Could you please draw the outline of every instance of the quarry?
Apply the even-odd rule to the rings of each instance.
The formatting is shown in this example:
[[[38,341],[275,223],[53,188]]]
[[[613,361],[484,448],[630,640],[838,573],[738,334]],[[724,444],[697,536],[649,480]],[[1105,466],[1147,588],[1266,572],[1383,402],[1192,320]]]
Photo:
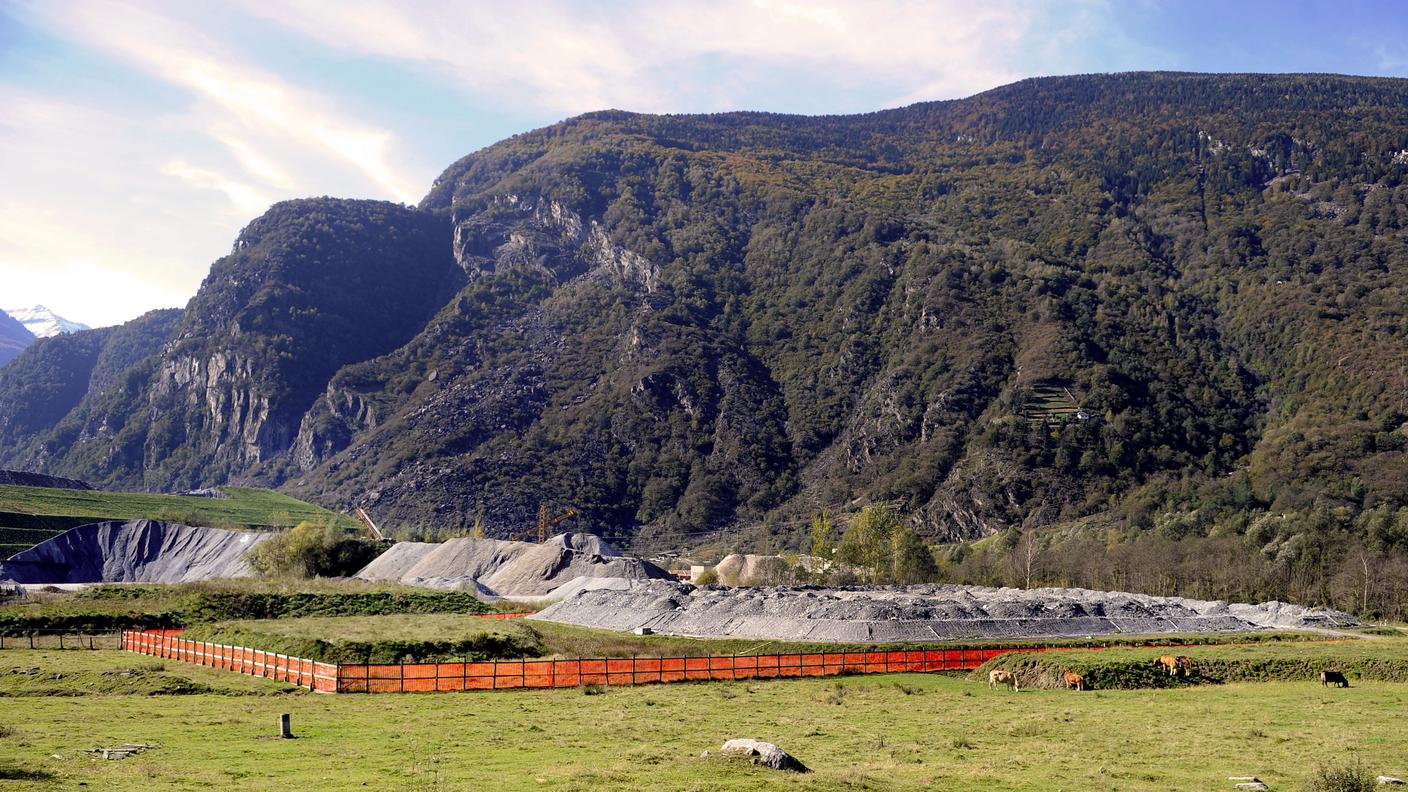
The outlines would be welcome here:
[[[674,580],[666,570],[646,560],[626,556],[600,537],[566,532],[541,543],[457,537],[443,542],[396,542],[354,575],[355,580],[470,593],[486,600],[552,601],[532,619],[621,632],[647,632],[703,638],[739,638],[827,643],[898,643],[1120,635],[1222,633],[1278,629],[1327,630],[1362,626],[1352,616],[1336,611],[1275,602],[1248,604],[1068,588],[1019,589],[950,585],[824,587],[816,586],[696,586]],[[29,585],[103,583],[174,583],[250,577],[247,552],[272,534],[186,526],[151,519],[81,525],[14,556],[0,566],[0,581]],[[760,556],[729,556],[720,568],[762,567]]]
[[[701,588],[664,581],[653,581],[622,590],[586,590],[552,605],[531,618],[587,627],[691,636],[844,643],[898,643],[988,639],[1058,638],[1087,636],[1240,632],[1273,629],[1305,630],[1350,628],[1362,625],[1347,614],[1274,602],[1252,605],[1065,588],[1016,589],[944,585],[828,588],[812,587]]]

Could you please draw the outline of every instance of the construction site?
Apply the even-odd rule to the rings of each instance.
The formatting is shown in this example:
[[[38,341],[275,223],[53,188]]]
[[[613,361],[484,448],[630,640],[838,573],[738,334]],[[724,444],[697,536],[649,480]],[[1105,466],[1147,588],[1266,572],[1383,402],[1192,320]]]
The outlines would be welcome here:
[[[809,556],[730,554],[711,564],[632,557],[599,536],[569,530],[576,510],[540,509],[536,526],[509,539],[459,537],[437,542],[391,540],[366,510],[340,516],[263,492],[213,490],[180,502],[205,504],[192,521],[245,525],[219,528],[151,518],[171,510],[165,495],[140,504],[88,490],[11,489],[9,504],[41,503],[53,513],[25,517],[62,525],[65,509],[115,517],[74,525],[18,550],[0,565],[0,702],[25,700],[35,714],[22,733],[43,745],[53,776],[113,781],[116,763],[172,768],[172,786],[220,783],[169,751],[201,757],[204,745],[251,744],[262,761],[238,772],[257,780],[293,773],[259,741],[278,712],[280,738],[389,760],[391,755],[357,737],[396,711],[485,724],[498,734],[516,734],[539,768],[508,785],[580,787],[592,772],[563,766],[551,756],[589,756],[581,744],[534,747],[537,721],[570,730],[578,718],[621,722],[625,732],[591,726],[607,746],[672,731],[685,712],[710,711],[708,735],[660,739],[654,760],[722,789],[770,788],[774,780],[707,755],[740,734],[774,739],[802,755],[827,788],[847,788],[846,771],[826,754],[864,750],[844,735],[857,728],[912,741],[911,702],[988,719],[960,727],[973,733],[1023,719],[987,681],[1001,679],[1035,712],[1058,705],[1045,699],[1091,689],[1110,695],[1254,685],[1256,699],[1296,713],[1276,685],[1308,684],[1326,667],[1348,675],[1355,689],[1388,690],[1408,677],[1401,636],[1390,636],[1338,611],[1279,603],[1235,603],[1068,588],[997,588],[951,585],[798,585],[828,570],[863,579],[864,570]],[[307,516],[376,549],[368,561],[341,578],[273,580],[258,569],[259,550],[297,532],[287,522]],[[368,777],[396,776],[410,788],[441,788],[435,777],[475,786],[503,786],[472,763],[443,772],[418,761]],[[407,727],[435,762],[461,760],[460,749],[414,725]],[[67,729],[41,725],[97,717],[92,745],[75,752]],[[642,787],[648,780],[612,759],[609,786]],[[34,767],[38,756],[20,742],[10,746],[15,766]],[[223,725],[169,728],[161,712]],[[1160,662],[1176,657],[1187,673],[1162,674]],[[361,787],[351,777],[320,781],[327,788]],[[498,738],[471,725],[475,740],[492,746]],[[972,762],[961,749],[949,761],[958,769]],[[912,766],[889,770],[920,784]],[[1097,699],[1080,698],[1077,712],[1100,706]],[[1083,739],[1044,727],[1050,739]],[[1241,760],[1228,760],[1226,774],[1244,771]],[[369,694],[387,704],[360,706]],[[679,766],[681,750],[698,762]],[[230,712],[226,701],[251,704]]]

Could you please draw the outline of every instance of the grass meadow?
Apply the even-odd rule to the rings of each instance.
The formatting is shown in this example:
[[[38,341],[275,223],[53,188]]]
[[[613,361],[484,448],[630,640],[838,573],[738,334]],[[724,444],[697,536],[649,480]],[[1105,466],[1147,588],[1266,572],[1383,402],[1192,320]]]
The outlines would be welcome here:
[[[0,777],[14,790],[76,789],[557,790],[1198,790],[1231,789],[1230,776],[1256,775],[1276,789],[1298,789],[1320,762],[1360,761],[1370,771],[1401,776],[1408,772],[1408,684],[1364,680],[1347,689],[1326,689],[1307,681],[1278,681],[1132,690],[1011,692],[953,676],[920,674],[489,693],[324,696],[289,690],[286,685],[119,652],[0,650]],[[754,737],[779,743],[813,769],[806,775],[784,774],[702,755],[732,737]],[[127,742],[149,742],[159,746],[123,761],[90,760],[81,750]],[[296,740],[273,740],[279,713],[291,713]],[[165,691],[121,686],[143,678],[162,679]],[[33,668],[61,678],[37,682]]]

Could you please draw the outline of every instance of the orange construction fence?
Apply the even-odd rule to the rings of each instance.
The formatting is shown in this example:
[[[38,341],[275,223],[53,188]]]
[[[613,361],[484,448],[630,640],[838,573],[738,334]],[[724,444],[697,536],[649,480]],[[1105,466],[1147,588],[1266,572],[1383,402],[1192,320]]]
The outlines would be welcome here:
[[[576,687],[582,685],[633,685],[672,682],[826,676],[857,673],[923,672],[972,669],[1003,652],[1022,651],[1014,648],[969,649],[957,648],[884,651],[684,657],[655,657],[380,664],[331,664],[245,647],[236,647],[181,638],[179,630],[124,630],[121,647],[129,651],[298,684],[318,692],[355,693],[414,692]]]
[[[162,658],[182,661],[292,683],[320,692],[338,692],[338,667],[334,665],[246,647],[231,646],[181,638],[178,630],[123,630],[122,635],[122,649]]]
[[[690,681],[735,680],[826,676],[857,673],[924,672],[971,669],[1010,649],[967,649],[958,648],[860,652],[828,652],[795,654],[612,658],[556,660],[522,660],[473,662],[339,665],[337,669],[337,692],[379,693],[576,687],[580,685],[633,685]]]

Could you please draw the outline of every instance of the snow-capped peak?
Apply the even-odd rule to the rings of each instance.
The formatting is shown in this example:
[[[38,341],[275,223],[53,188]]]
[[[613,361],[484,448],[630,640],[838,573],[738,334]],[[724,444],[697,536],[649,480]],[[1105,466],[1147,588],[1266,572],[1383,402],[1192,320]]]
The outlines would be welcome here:
[[[22,324],[37,337],[43,338],[90,329],[87,325],[64,319],[42,305],[36,305],[28,308],[2,309],[10,316]]]

